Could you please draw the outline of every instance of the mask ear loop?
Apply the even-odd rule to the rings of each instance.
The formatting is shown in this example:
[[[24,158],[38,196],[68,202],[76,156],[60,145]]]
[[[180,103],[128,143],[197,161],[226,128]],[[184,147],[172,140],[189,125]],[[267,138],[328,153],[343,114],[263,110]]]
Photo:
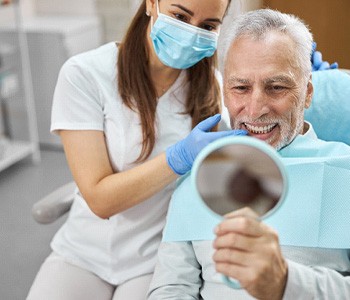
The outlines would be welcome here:
[[[156,6],[157,12],[157,16],[159,16],[159,0],[156,0]]]
[[[153,15],[150,16],[151,28],[151,32],[153,28]]]
[[[157,16],[159,16],[159,0],[156,0],[156,4]],[[153,15],[150,15],[151,29],[152,31],[154,23],[153,21],[154,19],[153,20]]]

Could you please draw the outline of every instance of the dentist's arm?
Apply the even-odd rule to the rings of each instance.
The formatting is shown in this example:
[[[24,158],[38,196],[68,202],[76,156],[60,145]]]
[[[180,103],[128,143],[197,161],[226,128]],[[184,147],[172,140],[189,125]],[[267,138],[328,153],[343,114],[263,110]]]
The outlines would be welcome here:
[[[103,131],[91,130],[61,130],[59,133],[61,137],[68,163],[74,179],[79,189],[90,208],[96,215],[102,218],[107,218],[117,213],[125,210],[149,198],[161,190],[177,178],[179,174],[184,174],[189,171],[195,158],[202,148],[211,142],[219,138],[230,135],[245,134],[245,131],[236,131],[232,130],[219,132],[209,132],[220,120],[220,115],[215,115],[199,123],[186,138],[168,148],[166,152],[129,170],[115,173],[112,168],[109,158]]]

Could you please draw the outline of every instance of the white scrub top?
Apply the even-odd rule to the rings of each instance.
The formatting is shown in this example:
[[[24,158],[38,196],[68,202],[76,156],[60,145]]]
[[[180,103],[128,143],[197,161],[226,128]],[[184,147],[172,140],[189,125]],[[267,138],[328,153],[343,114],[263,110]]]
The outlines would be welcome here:
[[[153,272],[156,260],[156,254],[160,241],[170,198],[176,183],[172,183],[149,199],[106,220],[98,217],[90,210],[77,189],[75,199],[66,222],[56,234],[51,244],[52,249],[71,263],[93,272],[109,283],[118,285],[134,277]],[[139,115],[128,108],[123,104],[117,88],[117,62],[118,50],[115,43],[109,43],[96,49],[73,57],[66,62],[60,72],[55,91],[52,112],[51,132],[64,129],[71,130],[99,130],[104,132],[111,163],[115,171],[124,171],[135,166],[134,162],[140,154],[142,137]],[[191,129],[191,116],[183,114],[187,88],[184,70],[170,89],[160,98],[157,106],[156,119],[157,140],[151,158],[166,150],[167,147],[187,136]],[[227,112],[223,116],[227,122]]]

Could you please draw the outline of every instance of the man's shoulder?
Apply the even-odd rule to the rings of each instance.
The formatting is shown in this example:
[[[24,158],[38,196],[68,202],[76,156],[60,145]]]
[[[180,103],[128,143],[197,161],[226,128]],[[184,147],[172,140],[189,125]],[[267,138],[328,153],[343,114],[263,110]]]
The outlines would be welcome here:
[[[350,146],[345,143],[337,141],[328,141],[320,139],[318,139],[314,142],[317,144],[315,145],[319,147],[320,154],[329,155],[350,155]]]
[[[350,155],[350,146],[342,142],[332,141],[328,141],[316,138],[312,138],[308,136],[299,135],[287,146],[281,150],[279,152],[282,157],[303,157],[307,158],[314,157],[327,157],[342,156],[346,156]]]

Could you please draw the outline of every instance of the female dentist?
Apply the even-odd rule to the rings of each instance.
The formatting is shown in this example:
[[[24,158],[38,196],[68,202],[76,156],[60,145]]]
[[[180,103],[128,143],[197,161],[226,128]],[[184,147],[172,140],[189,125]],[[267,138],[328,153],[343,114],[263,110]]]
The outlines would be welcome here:
[[[124,40],[119,44],[112,42],[93,50],[73,57],[66,62],[60,72],[53,100],[51,131],[60,135],[70,169],[78,188],[68,219],[55,236],[51,244],[53,252],[43,263],[29,292],[28,299],[65,299],[121,299],[136,300],[145,298],[154,267],[168,205],[177,177],[189,171],[198,152],[211,141],[224,136],[245,133],[240,131],[211,131],[220,122],[221,102],[221,91],[216,69],[216,49],[219,29],[229,5],[230,0],[144,0],[131,23]]]

